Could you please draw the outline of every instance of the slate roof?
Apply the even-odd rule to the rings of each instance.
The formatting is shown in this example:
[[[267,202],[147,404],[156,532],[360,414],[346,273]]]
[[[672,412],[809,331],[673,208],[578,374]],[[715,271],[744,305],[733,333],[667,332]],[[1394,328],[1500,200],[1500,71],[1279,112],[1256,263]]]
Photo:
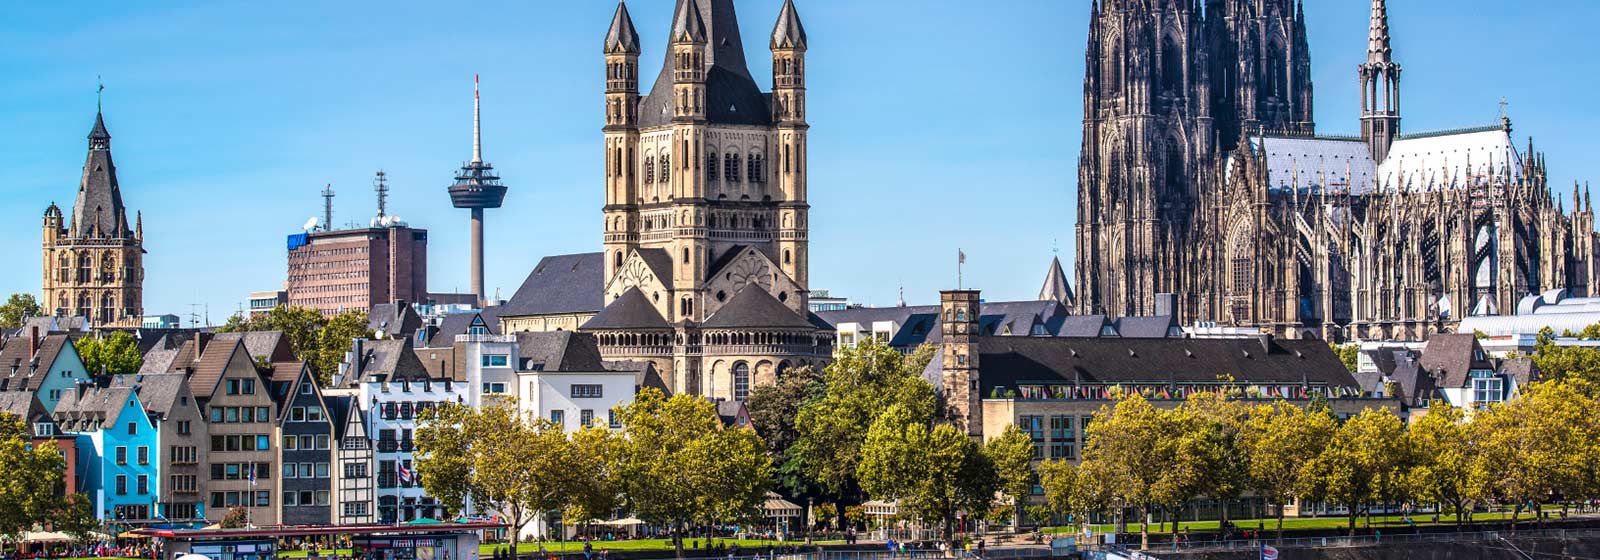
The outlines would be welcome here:
[[[674,271],[672,257],[666,250],[658,248],[643,248],[635,251],[664,286],[673,286]]]
[[[497,306],[488,308],[482,311],[448,314],[440,320],[438,328],[431,333],[426,341],[426,348],[448,348],[454,344],[457,336],[466,335],[474,324],[480,324],[487,329],[490,334],[500,334],[501,330],[499,318],[499,314],[502,308]]]
[[[114,164],[109,146],[111,137],[104,124],[103,115],[97,113],[94,127],[89,137],[91,146],[84,167],[79,191],[74,205],[71,226],[75,235],[82,237],[131,237]]]
[[[130,387],[120,387],[81,386],[78,391],[66,391],[52,414],[63,431],[82,432],[97,430],[106,423],[114,421],[119,414],[123,405],[134,392]]]
[[[618,7],[604,42],[603,51],[609,54],[625,53],[630,54],[637,54],[641,52],[640,40],[624,2],[619,2]]]
[[[770,106],[766,96],[752,78],[747,67],[733,0],[677,0],[672,28],[676,30],[685,25],[683,13],[689,3],[694,3],[708,40],[706,83],[707,120],[712,124],[770,125]],[[669,39],[662,68],[650,92],[641,102],[638,113],[641,128],[649,128],[671,124],[673,116],[673,87],[675,80]]]
[[[1269,189],[1288,190],[1296,186],[1303,191],[1316,191],[1326,188],[1329,193],[1341,192],[1347,187],[1356,194],[1372,190],[1378,174],[1377,167],[1366,144],[1358,138],[1292,137],[1251,137],[1251,146],[1265,159],[1268,175]]]
[[[354,388],[365,382],[374,381],[396,381],[409,380],[418,381],[430,378],[428,372],[412,348],[410,338],[404,339],[372,340],[361,340],[355,364],[347,363],[344,369],[348,374],[337,383],[343,387]]]
[[[1404,402],[1413,405],[1424,405],[1436,397],[1438,388],[1433,376],[1423,369],[1414,355],[1408,351],[1394,351],[1395,367],[1389,378],[1400,386],[1400,396]],[[1382,395],[1384,387],[1380,386],[1371,392]]]
[[[201,398],[208,398],[214,394],[217,386],[230,364],[236,352],[243,351],[246,357],[250,357],[249,351],[239,337],[222,338],[220,334],[216,339],[205,345],[198,359],[193,361],[192,370],[188,375],[191,392]],[[250,358],[252,370],[254,366],[254,359]]]
[[[763,288],[752,284],[745,287],[736,294],[715,313],[703,322],[702,327],[707,329],[728,328],[762,328],[807,329],[813,328],[809,320],[784,305]]]
[[[0,351],[0,378],[5,380],[0,391],[22,391],[36,389],[46,373],[69,343],[69,337],[64,334],[41,335],[36,351],[30,354],[30,337],[27,333],[9,339]]]
[[[792,0],[785,0],[769,44],[770,49],[788,48],[807,49],[808,39],[804,27],[796,10]]]
[[[340,396],[324,395],[323,399],[327,409],[327,416],[333,428],[333,437],[336,442],[345,436],[348,416],[354,397],[346,395]]]
[[[1058,258],[1053,258],[1044,283],[1037,298],[1042,301],[1056,301],[1065,304],[1070,304],[1074,299],[1074,295]]]
[[[542,259],[525,280],[509,301],[499,310],[499,315],[504,317],[597,312],[604,306],[604,253],[583,253],[577,254],[549,256]]]
[[[368,315],[368,330],[391,337],[412,335],[424,325],[421,317],[417,314],[413,306],[403,300],[390,303],[382,303],[373,305]]]
[[[37,397],[36,393],[32,391],[7,391],[0,393],[0,413],[8,413],[17,417],[31,427],[32,423],[49,418],[49,414]]]
[[[1438,385],[1444,388],[1462,388],[1468,385],[1470,371],[1476,369],[1495,369],[1473,334],[1434,334],[1428,340],[1423,350],[1419,363],[1422,368],[1432,375]]]
[[[515,335],[519,345],[519,371],[574,372],[600,372],[609,370],[600,355],[597,339],[592,334],[557,331],[553,332],[520,332]]]
[[[648,388],[655,388],[670,396],[671,390],[660,376],[653,363],[648,361],[625,361],[610,361],[605,363],[608,371],[635,372],[635,385],[637,389]]]
[[[294,361],[296,358],[291,350],[286,337],[282,331],[251,331],[235,333],[221,333],[214,336],[212,341],[226,343],[233,340],[241,340],[253,360],[265,360],[269,362],[281,362]]]
[[[1533,360],[1527,357],[1519,357],[1505,360],[1502,364],[1501,371],[1516,380],[1518,386],[1524,386],[1540,379],[1541,374]]]
[[[1018,301],[1014,302],[984,302],[981,307],[980,328],[984,335],[1034,336],[1033,325],[1040,325],[1045,336],[1070,337],[1100,337],[1107,326],[1121,338],[1163,338],[1173,335],[1170,331],[1177,326],[1174,316],[1111,318],[1101,315],[1068,315],[1068,309],[1057,301]],[[817,313],[833,330],[840,323],[856,323],[868,328],[875,322],[889,321],[901,325],[889,344],[898,348],[910,348],[925,343],[942,342],[942,332],[939,326],[939,305],[874,308],[855,308]]]
[[[581,330],[638,329],[667,329],[671,326],[648,300],[641,290],[635,287],[628,290],[583,325]]]
[[[1236,381],[1247,383],[1318,383],[1342,387],[1357,387],[1357,383],[1326,343],[1315,340],[1281,340],[1264,337],[1248,339],[1159,339],[1027,337],[986,336],[979,339],[982,393],[987,395],[996,387],[1012,388],[1024,384],[1079,383],[1211,383],[1230,376]]]
[[[163,373],[159,374],[138,374],[113,376],[110,387],[136,388],[141,401],[148,413],[170,416],[179,402],[179,398],[183,391],[186,379],[184,375],[173,373]]]

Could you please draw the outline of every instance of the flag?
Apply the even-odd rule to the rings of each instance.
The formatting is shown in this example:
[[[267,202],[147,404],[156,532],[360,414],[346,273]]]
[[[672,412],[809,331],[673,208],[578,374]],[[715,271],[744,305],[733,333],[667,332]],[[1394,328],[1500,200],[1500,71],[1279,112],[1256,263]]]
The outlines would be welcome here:
[[[402,463],[398,466],[398,476],[401,483],[411,483],[412,475],[411,471],[406,464]]]
[[[1263,544],[1261,550],[1261,560],[1279,560],[1279,551],[1275,547]]]
[[[958,249],[958,260],[959,264],[966,264],[966,256],[963,250]]]
[[[252,487],[255,487],[257,484],[256,469],[253,464],[249,468],[249,482]]]

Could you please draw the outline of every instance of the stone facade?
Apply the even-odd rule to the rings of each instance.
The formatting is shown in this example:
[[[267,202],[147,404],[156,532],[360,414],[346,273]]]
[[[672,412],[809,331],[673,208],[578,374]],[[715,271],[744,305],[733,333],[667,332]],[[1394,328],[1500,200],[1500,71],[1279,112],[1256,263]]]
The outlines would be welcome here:
[[[1177,293],[1180,319],[1262,327],[1281,336],[1421,339],[1430,333],[1453,330],[1462,317],[1510,311],[1523,296],[1561,287],[1583,296],[1592,292],[1597,266],[1593,213],[1585,193],[1564,210],[1547,184],[1544,158],[1531,146],[1516,148],[1508,117],[1491,126],[1422,134],[1401,134],[1400,65],[1394,62],[1385,0],[1373,0],[1367,62],[1357,71],[1363,92],[1360,136],[1318,136],[1311,115],[1313,94],[1305,12],[1291,0],[1212,0],[1202,11],[1192,2],[1107,0],[1094,7],[1087,56],[1084,137],[1080,169],[1077,282],[1081,313],[1142,314],[1153,312],[1157,293]]]
[[[79,316],[88,318],[97,326],[138,327],[143,313],[142,290],[143,275],[142,216],[137,214],[133,228],[129,226],[110,147],[111,137],[105,126],[103,116],[97,113],[96,120],[88,139],[89,149],[72,214],[68,217],[52,202],[43,215],[42,270],[42,308],[57,316]]]
[[[625,6],[619,6],[605,44],[606,83],[604,248],[605,308],[582,327],[598,335],[607,360],[652,361],[674,391],[726,399],[742,399],[751,385],[769,382],[787,367],[821,363],[831,355],[832,336],[810,319],[808,278],[807,125],[805,111],[805,70],[806,36],[792,1],[785,3],[771,37],[775,91],[761,92],[747,69],[732,0],[678,0],[666,62],[649,95],[640,96],[638,75],[639,39]]]

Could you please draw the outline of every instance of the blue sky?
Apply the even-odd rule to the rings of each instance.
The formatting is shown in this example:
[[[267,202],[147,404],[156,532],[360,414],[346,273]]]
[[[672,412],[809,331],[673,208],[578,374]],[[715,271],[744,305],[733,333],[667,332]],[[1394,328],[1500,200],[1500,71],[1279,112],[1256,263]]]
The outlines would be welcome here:
[[[367,221],[376,210],[370,179],[380,167],[390,174],[390,211],[431,232],[430,285],[437,292],[466,287],[467,214],[450,207],[444,188],[470,151],[471,81],[483,75],[485,153],[512,188],[503,208],[489,213],[487,285],[508,296],[542,255],[599,250],[603,63],[598,49],[615,4],[605,0],[527,2],[33,2],[11,5],[0,27],[0,191],[6,198],[0,236],[12,264],[0,270],[0,292],[39,291],[40,214],[51,201],[70,205],[93,118],[96,74],[106,81],[105,106],[126,203],[144,212],[147,255],[146,312],[188,314],[191,304],[208,305],[215,321],[235,310],[249,291],[275,289],[284,279],[283,237],[320,212],[319,189],[330,182],[338,193],[335,221]],[[969,254],[965,280],[992,300],[1033,297],[1057,242],[1066,263],[1072,252],[1087,0],[796,0],[810,36],[812,286],[870,304],[891,305],[901,284],[912,303],[936,301],[936,290],[955,285],[957,247]],[[1600,4],[1585,0],[1545,0],[1535,9],[1502,0],[1400,0],[1390,7],[1398,60],[1404,65],[1405,128],[1410,131],[1488,124],[1505,96],[1520,138],[1532,133],[1549,158],[1554,185],[1600,175],[1593,94],[1600,44],[1589,34]],[[1319,132],[1357,131],[1356,65],[1364,58],[1368,3],[1356,0],[1308,1]],[[770,82],[766,41],[781,0],[737,0],[753,74],[765,88]],[[653,77],[661,61],[672,1],[629,1],[646,49],[644,75]]]

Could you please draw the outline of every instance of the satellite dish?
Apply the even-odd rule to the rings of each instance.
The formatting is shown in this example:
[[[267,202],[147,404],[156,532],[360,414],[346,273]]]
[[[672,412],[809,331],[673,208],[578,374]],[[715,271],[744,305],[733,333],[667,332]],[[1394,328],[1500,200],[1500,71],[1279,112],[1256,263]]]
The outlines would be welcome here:
[[[302,229],[309,232],[315,230],[319,226],[320,220],[318,217],[313,216],[303,225]]]

